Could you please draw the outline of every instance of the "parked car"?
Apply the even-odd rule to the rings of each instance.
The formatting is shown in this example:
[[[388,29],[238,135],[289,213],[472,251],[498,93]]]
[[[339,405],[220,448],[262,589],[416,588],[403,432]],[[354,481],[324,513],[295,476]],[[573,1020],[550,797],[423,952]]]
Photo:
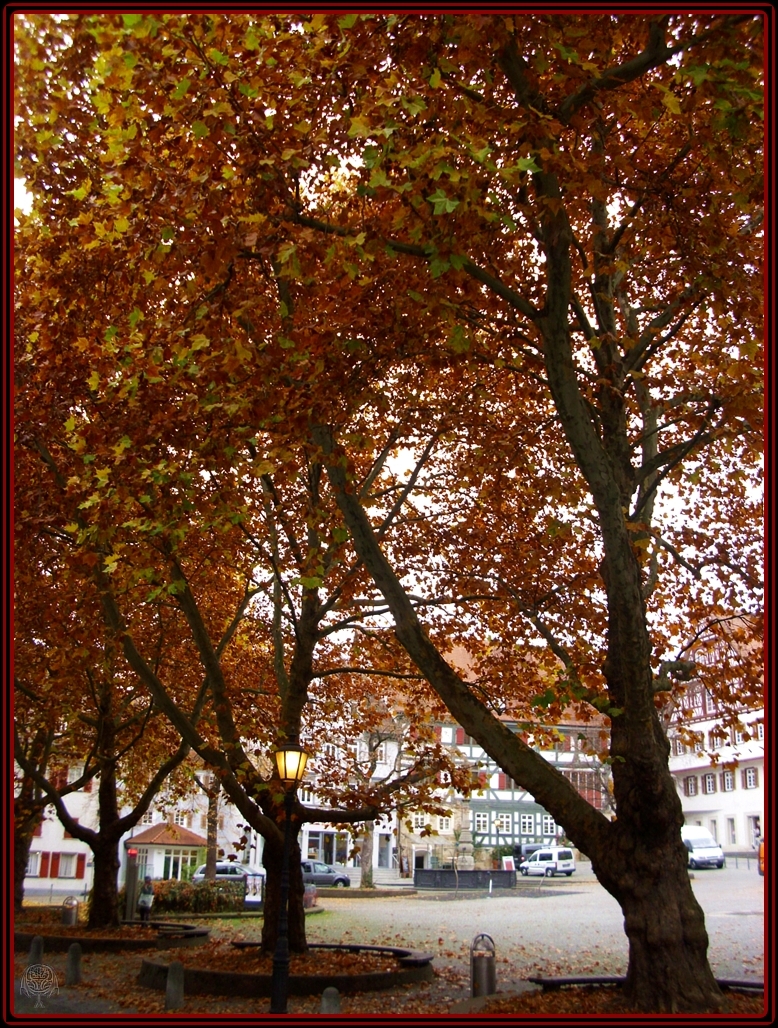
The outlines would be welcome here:
[[[310,883],[321,886],[347,887],[351,885],[351,880],[348,874],[338,871],[331,866],[315,860],[301,861],[304,883]]]
[[[216,880],[238,881],[242,878],[253,884],[260,878],[264,880],[265,872],[241,863],[232,861],[218,861],[216,867]],[[204,882],[206,865],[202,864],[192,876],[192,883]]]
[[[572,850],[568,848],[554,847],[547,847],[537,850],[526,860],[520,864],[519,869],[522,875],[536,875],[552,877],[557,874],[571,876],[575,870],[575,862]]]
[[[713,838],[708,831],[700,826],[693,825],[685,826],[681,830],[682,841],[688,852],[688,868],[693,869],[711,867],[723,868],[726,861],[722,848]]]

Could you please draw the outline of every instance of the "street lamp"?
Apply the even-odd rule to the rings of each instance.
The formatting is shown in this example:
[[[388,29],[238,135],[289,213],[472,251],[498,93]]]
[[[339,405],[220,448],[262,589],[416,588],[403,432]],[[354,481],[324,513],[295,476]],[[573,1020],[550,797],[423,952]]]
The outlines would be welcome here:
[[[278,747],[274,754],[279,776],[285,789],[284,802],[285,819],[279,915],[277,941],[273,961],[270,1013],[287,1013],[287,1004],[289,965],[288,927],[289,863],[292,836],[291,819],[295,791],[303,778],[308,757],[308,753],[295,743],[288,743]]]

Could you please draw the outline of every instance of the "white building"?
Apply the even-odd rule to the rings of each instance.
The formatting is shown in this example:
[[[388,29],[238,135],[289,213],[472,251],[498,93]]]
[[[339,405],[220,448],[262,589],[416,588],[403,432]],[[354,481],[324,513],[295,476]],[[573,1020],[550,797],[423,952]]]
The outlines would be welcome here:
[[[727,853],[750,853],[756,849],[755,838],[764,831],[764,710],[760,709],[743,712],[740,717],[743,727],[722,732],[720,715],[714,702],[701,685],[693,683],[686,692],[694,713],[686,728],[697,734],[698,742],[692,745],[683,741],[678,723],[671,724],[669,735],[671,746],[670,769],[676,780],[686,823],[706,827]]]

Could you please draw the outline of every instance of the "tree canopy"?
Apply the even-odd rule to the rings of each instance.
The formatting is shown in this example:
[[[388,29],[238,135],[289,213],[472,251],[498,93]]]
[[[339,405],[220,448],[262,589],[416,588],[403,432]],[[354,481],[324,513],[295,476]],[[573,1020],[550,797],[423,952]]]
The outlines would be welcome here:
[[[419,682],[415,710],[440,701],[494,759],[553,813],[624,908],[630,947],[629,992],[642,1009],[705,1009],[717,1003],[702,915],[690,891],[660,709],[695,669],[684,657],[695,634],[737,613],[758,639],[761,616],[762,233],[762,24],[754,15],[672,15],[26,15],[17,17],[17,167],[34,199],[19,225],[16,329],[19,439],[59,483],[58,529],[70,539],[72,572],[92,582],[127,657],[185,738],[189,729],[138,649],[128,614],[166,596],[171,616],[185,624],[208,682],[214,736],[191,743],[224,772],[245,817],[263,823],[252,796],[264,780],[241,747],[238,710],[251,721],[259,709],[218,641],[236,617],[261,626],[244,659],[264,662],[281,734],[295,735],[333,655],[337,632],[354,632],[402,683]],[[610,823],[506,726],[502,717],[554,719],[568,706],[608,714],[617,822]],[[758,668],[732,659],[714,688],[729,703],[759,696]],[[457,645],[471,653],[475,681],[446,659]],[[351,696],[352,671],[338,681]]]

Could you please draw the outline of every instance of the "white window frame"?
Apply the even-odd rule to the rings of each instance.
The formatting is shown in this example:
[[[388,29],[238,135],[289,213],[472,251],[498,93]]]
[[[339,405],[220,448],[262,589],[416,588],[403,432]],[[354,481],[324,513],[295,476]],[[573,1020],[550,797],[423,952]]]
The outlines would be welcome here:
[[[520,829],[521,835],[535,835],[535,815],[533,814],[522,813],[520,816]]]
[[[688,797],[692,797],[698,795],[698,785],[696,776],[692,775],[684,778],[684,794]]]
[[[451,816],[438,816],[438,831],[443,831],[447,832],[451,830],[452,820]]]
[[[414,831],[421,830],[427,826],[427,816],[425,812],[414,812],[413,817],[413,825]]]
[[[735,773],[731,770],[724,770],[723,772],[722,791],[727,792],[735,791]]]
[[[474,830],[479,833],[487,834],[489,830],[489,813],[486,811],[476,811],[474,814],[474,823],[475,827]]]
[[[716,792],[716,776],[714,772],[709,772],[702,775],[702,793],[706,795],[710,795]]]
[[[744,783],[746,789],[751,789],[758,788],[758,773],[756,767],[748,767],[744,769]]]
[[[557,828],[552,815],[544,814],[542,817],[542,836],[552,836],[557,834]]]
[[[26,876],[33,877],[38,877],[40,874],[40,859],[41,855],[40,851],[31,851],[28,855],[28,862],[26,872]]]

